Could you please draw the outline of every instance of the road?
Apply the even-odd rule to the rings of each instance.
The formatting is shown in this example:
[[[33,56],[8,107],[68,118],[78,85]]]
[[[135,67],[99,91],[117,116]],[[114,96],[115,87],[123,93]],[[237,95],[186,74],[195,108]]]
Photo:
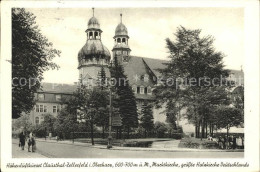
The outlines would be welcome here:
[[[68,144],[63,144],[50,142],[46,142],[38,141],[37,144],[37,149],[36,154],[50,158],[243,158],[245,152],[211,152],[213,151],[205,152],[181,152],[177,151],[177,152],[160,151],[152,150],[154,151],[136,150],[123,150],[103,149],[90,146],[84,146]],[[20,150],[17,151],[13,149],[13,156],[18,158],[22,155],[17,156]],[[13,147],[17,147],[17,143],[13,143]]]

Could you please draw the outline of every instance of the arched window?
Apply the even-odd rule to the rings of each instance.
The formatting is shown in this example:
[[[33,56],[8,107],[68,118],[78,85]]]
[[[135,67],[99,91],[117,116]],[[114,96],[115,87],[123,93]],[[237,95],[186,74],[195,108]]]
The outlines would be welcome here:
[[[126,41],[126,39],[124,37],[122,40],[122,43],[125,43]]]
[[[99,38],[98,37],[98,32],[95,32],[95,39]]]
[[[121,43],[121,39],[119,38],[117,38],[117,42],[120,43]]]
[[[36,125],[40,124],[39,123],[39,117],[36,117],[35,120]]]
[[[92,39],[93,37],[93,33],[91,32],[89,32],[89,38]]]

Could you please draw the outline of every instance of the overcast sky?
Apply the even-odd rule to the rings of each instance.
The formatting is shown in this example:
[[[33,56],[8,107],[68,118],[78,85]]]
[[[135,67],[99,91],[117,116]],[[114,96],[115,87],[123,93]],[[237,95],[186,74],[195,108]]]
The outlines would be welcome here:
[[[167,59],[168,53],[166,47],[165,39],[168,38],[174,40],[174,34],[177,27],[181,25],[189,29],[202,29],[202,35],[210,35],[214,36],[216,50],[223,52],[226,56],[223,61],[227,68],[240,70],[244,60],[244,12],[242,8],[115,8],[95,8],[95,17],[99,20],[100,26],[103,31],[102,36],[102,43],[111,51],[114,45],[113,38],[116,26],[120,23],[120,13],[123,13],[123,23],[127,26],[129,37],[129,45],[131,49],[131,55],[161,59]],[[78,81],[77,58],[78,52],[86,42],[86,32],[88,20],[92,17],[92,8],[85,9],[81,8],[74,9],[54,8],[42,8],[40,9],[26,9],[36,15],[36,21],[43,34],[47,37],[49,41],[53,43],[54,48],[61,50],[61,56],[53,60],[60,66],[59,70],[48,71],[44,73],[44,82],[65,83],[72,83]]]

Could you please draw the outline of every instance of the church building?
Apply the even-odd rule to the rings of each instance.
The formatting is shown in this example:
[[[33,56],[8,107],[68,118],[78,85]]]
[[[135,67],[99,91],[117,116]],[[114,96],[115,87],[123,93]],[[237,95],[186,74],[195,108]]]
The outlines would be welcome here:
[[[135,95],[137,102],[138,111],[140,111],[144,100],[154,100],[152,92],[157,84],[158,77],[160,77],[160,73],[155,69],[164,68],[167,61],[163,60],[144,57],[132,56],[129,40],[130,38],[126,25],[123,24],[122,19],[122,14],[120,14],[120,22],[116,27],[113,39],[114,45],[111,53],[102,42],[102,33],[101,26],[98,20],[94,15],[94,8],[93,11],[93,15],[88,22],[88,27],[86,30],[86,42],[78,53],[78,62],[79,78],[75,78],[75,81],[80,80],[90,88],[96,85],[97,80],[103,67],[107,78],[110,78],[109,66],[113,58],[117,55],[118,62],[122,64],[124,68],[125,74],[127,77]],[[43,114],[49,113],[56,116],[62,107],[61,103],[61,99],[71,96],[73,92],[77,89],[78,84],[64,84],[42,83],[42,90],[40,90],[35,94],[36,102],[35,108],[30,113],[30,117],[33,124],[36,125],[43,121]],[[164,109],[157,109],[153,108],[154,122],[159,121],[164,123],[166,119],[166,115],[161,113]],[[234,72],[243,78],[243,71],[238,71]]]

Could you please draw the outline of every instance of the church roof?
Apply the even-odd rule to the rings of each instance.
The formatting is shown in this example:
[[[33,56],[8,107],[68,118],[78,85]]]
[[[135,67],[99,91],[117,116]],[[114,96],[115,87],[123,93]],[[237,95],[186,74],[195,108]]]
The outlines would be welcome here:
[[[115,36],[128,36],[128,31],[126,27],[123,23],[119,23],[116,28],[115,32]]]
[[[124,43],[120,43],[122,44],[115,44],[113,48],[113,51],[115,49],[119,49],[123,48],[126,49],[130,49],[128,45]]]
[[[96,19],[94,16],[90,18],[88,22],[88,29],[100,29],[100,25],[98,19],[97,21],[97,17]]]
[[[165,62],[166,63],[169,61],[158,59],[148,58],[144,58],[143,56],[143,58],[145,62],[153,72],[156,76],[160,76],[161,75],[159,71],[156,69],[162,69],[166,68]]]
[[[86,44],[82,47],[78,54],[78,58],[79,60],[84,57],[86,56],[99,55],[103,55],[108,58],[109,58],[110,61],[110,55],[111,57],[109,50],[102,44],[101,40],[97,39],[95,40],[87,40]]]
[[[149,74],[149,70],[151,70],[152,71],[154,75],[159,76],[159,72],[155,69],[161,68],[159,69],[164,68],[163,62],[164,63],[167,61],[157,59],[153,59],[149,58],[135,56],[131,56],[130,55],[129,60],[127,63],[123,64],[125,72],[131,85],[133,85],[133,84],[146,86],[153,85],[152,82],[151,78],[149,78],[149,82],[146,82],[142,80],[135,78],[137,77],[141,78],[140,77],[146,74]]]

